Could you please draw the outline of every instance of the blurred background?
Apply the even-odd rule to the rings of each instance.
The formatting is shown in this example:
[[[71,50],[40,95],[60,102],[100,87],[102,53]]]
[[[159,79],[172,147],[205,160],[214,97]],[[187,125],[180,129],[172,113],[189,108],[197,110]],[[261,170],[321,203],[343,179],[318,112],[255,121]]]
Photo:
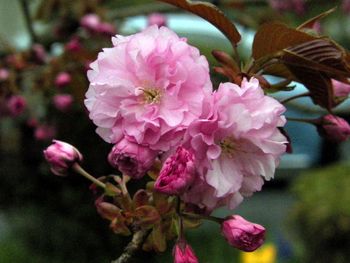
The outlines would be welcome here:
[[[84,154],[84,167],[97,177],[113,172],[106,159],[111,146],[99,139],[83,105],[83,99],[88,86],[86,75],[89,63],[94,60],[101,48],[111,46],[110,37],[116,34],[132,34],[151,24],[165,24],[183,37],[187,37],[190,44],[197,46],[214,67],[217,63],[211,55],[211,50],[216,49],[231,53],[230,44],[219,31],[205,21],[188,13],[157,1],[145,0],[13,0],[0,0],[0,263],[35,262],[71,263],[108,262],[120,254],[128,239],[112,234],[106,221],[97,214],[94,205],[94,198],[87,181],[77,176],[63,178],[52,175],[43,159],[42,152],[54,138],[72,143]],[[188,240],[194,248],[201,262],[219,263],[224,262],[264,263],[311,262],[344,263],[349,262],[350,254],[350,153],[350,143],[337,144],[320,138],[313,126],[299,123],[289,122],[286,129],[291,138],[293,153],[284,156],[273,180],[266,183],[262,191],[249,198],[234,212],[239,214],[251,221],[264,225],[268,231],[266,245],[252,254],[240,253],[228,245],[221,236],[218,226],[210,223],[188,233]],[[213,0],[234,22],[243,36],[238,50],[245,61],[249,58],[254,34],[259,25],[265,22],[278,20],[294,27],[308,19],[335,6],[337,10],[319,23],[315,29],[321,34],[328,35],[346,48],[350,48],[350,1],[296,0]],[[313,118],[324,114],[320,108],[313,105],[307,97],[289,103],[287,116]],[[147,254],[147,262],[172,262],[170,250],[162,255]],[[350,103],[345,102],[335,109],[335,113],[349,121]],[[212,71],[214,86],[226,79]],[[288,96],[301,93],[305,87],[298,85]],[[233,212],[222,209],[216,212],[220,216],[227,215]],[[278,100],[285,96],[283,92],[274,94]],[[145,262],[144,258],[134,262]]]

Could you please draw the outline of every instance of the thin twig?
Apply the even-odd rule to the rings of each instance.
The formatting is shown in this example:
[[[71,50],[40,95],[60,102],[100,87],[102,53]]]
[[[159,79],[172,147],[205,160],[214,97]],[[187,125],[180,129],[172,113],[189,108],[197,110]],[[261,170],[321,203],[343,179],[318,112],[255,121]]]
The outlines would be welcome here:
[[[140,230],[136,232],[135,232],[131,241],[125,248],[123,253],[121,254],[119,258],[111,262],[112,263],[125,263],[129,262],[136,253],[141,247],[145,240],[149,232],[148,230]]]
[[[310,92],[304,92],[306,93],[299,94],[285,99],[281,101],[279,102],[283,104],[284,104],[295,99],[303,97],[307,97],[310,96]]]
[[[30,36],[31,40],[32,43],[36,43],[38,40],[38,39],[35,33],[33,26],[32,18],[31,17],[28,2],[28,0],[19,0],[21,5],[25,20],[25,22],[28,32]]]

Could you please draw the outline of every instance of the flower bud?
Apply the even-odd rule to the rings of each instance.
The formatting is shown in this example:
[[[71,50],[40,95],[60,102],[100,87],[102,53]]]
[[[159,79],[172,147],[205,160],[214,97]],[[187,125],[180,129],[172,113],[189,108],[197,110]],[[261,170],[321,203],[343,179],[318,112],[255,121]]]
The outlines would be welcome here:
[[[37,125],[35,131],[34,130],[34,135],[35,139],[39,141],[43,141],[50,140],[55,137],[56,133],[56,130],[54,126],[45,124],[40,124],[42,125]]]
[[[100,23],[97,28],[97,32],[104,35],[109,36],[114,36],[116,33],[115,27],[112,24],[105,22],[101,23]]]
[[[340,117],[330,114],[328,114],[319,119],[319,123],[317,125],[317,129],[320,135],[328,139],[329,140],[336,142],[342,142],[347,140],[350,136],[350,126],[347,121]]]
[[[189,244],[185,241],[183,240],[181,240],[175,244],[173,251],[174,263],[198,263],[198,260],[193,250]]]
[[[100,18],[98,15],[94,14],[88,14],[84,16],[83,16],[80,21],[80,25],[84,28],[90,31],[97,32],[99,26],[101,22]]]
[[[166,18],[163,14],[159,13],[151,13],[147,18],[147,20],[148,26],[155,25],[159,26],[157,27],[166,26]]]
[[[184,193],[189,186],[193,181],[195,176],[194,155],[190,152],[181,146],[179,146],[174,154],[169,157],[165,162],[156,181],[154,185],[154,189],[159,192],[170,195],[180,195]]]
[[[250,252],[255,250],[261,246],[264,242],[265,238],[265,229],[263,226],[249,222],[242,217],[238,215],[234,215],[229,217],[222,223],[221,228],[222,233],[225,238],[230,245],[239,249],[246,252]]]
[[[67,143],[57,140],[53,140],[53,144],[48,147],[44,152],[44,156],[47,161],[51,166],[51,170],[54,174],[59,176],[63,176],[67,175],[67,170],[72,167],[74,163],[78,163],[82,161],[82,156],[80,152],[73,146]]]
[[[140,179],[152,166],[154,162],[157,155],[157,152],[150,149],[149,148],[130,141],[124,138],[114,146],[108,156],[108,160],[111,165],[112,166],[120,171],[124,174],[134,178],[135,179]]]
[[[71,75],[69,73],[65,72],[60,72],[56,77],[55,81],[55,85],[60,88],[61,88],[70,84],[71,80]]]
[[[73,37],[67,44],[66,42],[65,49],[66,51],[71,52],[78,52],[82,49],[82,45],[80,39],[77,37]]]
[[[334,79],[332,79],[332,84],[334,92],[334,95],[337,97],[348,97],[350,93],[350,84],[348,84],[338,81]]]
[[[73,102],[73,97],[69,94],[58,94],[53,97],[53,103],[56,109],[60,111],[64,112],[68,111],[71,107]]]
[[[7,102],[7,107],[9,112],[12,117],[16,117],[20,115],[25,109],[27,104],[25,98],[22,96],[18,95],[14,95],[9,98]]]

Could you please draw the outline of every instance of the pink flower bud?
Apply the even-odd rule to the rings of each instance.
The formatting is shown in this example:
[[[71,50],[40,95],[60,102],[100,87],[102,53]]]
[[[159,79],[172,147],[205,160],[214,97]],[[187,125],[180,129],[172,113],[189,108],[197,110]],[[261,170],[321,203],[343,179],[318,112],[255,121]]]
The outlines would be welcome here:
[[[255,250],[261,246],[264,242],[265,238],[265,229],[263,226],[249,222],[242,217],[238,215],[234,215],[229,217],[222,223],[221,228],[222,233],[225,238],[230,245],[239,249],[246,252],[250,252]]]
[[[100,23],[97,28],[97,32],[101,34],[103,34],[107,36],[112,36],[116,34],[116,32],[115,28],[112,24],[104,22],[105,23]]]
[[[7,107],[9,112],[12,117],[16,117],[20,115],[25,109],[27,104],[25,98],[22,96],[18,95],[14,95],[10,97],[7,102]]]
[[[108,156],[108,160],[111,165],[112,166],[122,172],[122,173],[134,178],[137,179],[141,178],[152,166],[154,162],[157,155],[157,152],[150,149],[149,148],[130,141],[124,138],[115,145],[112,149]]]
[[[0,71],[0,81],[5,81],[9,78],[10,74],[8,70],[4,68],[1,68]]]
[[[79,38],[77,37],[73,37],[65,46],[65,50],[69,52],[79,52],[81,50],[82,46]]]
[[[36,140],[41,141],[45,141],[50,140],[55,137],[56,131],[55,127],[49,125],[44,124],[37,126],[34,132],[34,136]]]
[[[165,162],[155,183],[154,189],[159,192],[170,195],[179,195],[183,194],[193,181],[195,176],[194,155],[190,152],[181,146],[176,149],[175,154],[171,155]]]
[[[53,97],[53,103],[56,109],[60,111],[64,112],[68,111],[71,107],[73,103],[73,97],[69,94],[58,94]]]
[[[53,140],[53,144],[48,147],[44,152],[44,156],[46,160],[51,166],[51,170],[54,174],[59,176],[63,176],[67,175],[68,169],[72,167],[74,163],[78,163],[82,161],[82,156],[80,152],[73,146],[67,143],[57,140]]]
[[[165,26],[166,26],[166,18],[163,14],[159,13],[153,13],[149,15],[147,19],[148,25],[149,26],[153,25],[157,25],[158,27]]]
[[[336,142],[342,142],[347,140],[350,136],[350,126],[347,121],[340,117],[330,114],[328,114],[319,119],[319,123],[317,124],[317,128],[320,135],[328,139],[329,140]]]
[[[338,81],[334,79],[332,79],[332,84],[334,92],[334,95],[337,97],[348,97],[350,93],[350,84],[348,84]]]
[[[197,263],[199,262],[193,250],[189,244],[185,241],[183,240],[181,240],[175,244],[173,251],[174,263]]]
[[[70,84],[71,80],[71,75],[69,73],[65,72],[60,72],[56,77],[55,81],[55,85],[60,88],[61,88]]]
[[[90,31],[97,32],[98,26],[100,25],[101,21],[99,16],[95,14],[88,14],[84,16],[83,16],[80,21],[80,25],[84,28]]]

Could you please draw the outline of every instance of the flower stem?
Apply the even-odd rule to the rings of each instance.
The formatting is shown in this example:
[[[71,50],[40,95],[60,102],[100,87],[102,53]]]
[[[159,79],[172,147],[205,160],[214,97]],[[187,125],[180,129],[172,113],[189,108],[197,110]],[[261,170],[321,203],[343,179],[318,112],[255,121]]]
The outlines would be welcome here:
[[[125,263],[130,262],[130,261],[135,254],[141,247],[145,240],[149,232],[148,230],[140,230],[136,232],[135,232],[129,244],[125,247],[124,252],[120,255],[118,259],[112,261],[111,263]]]
[[[37,37],[34,30],[29,8],[28,0],[20,0],[20,2],[25,20],[26,26],[31,39],[32,44],[33,43],[37,42]]]
[[[310,96],[310,92],[306,92],[306,93],[299,94],[288,98],[281,101],[279,102],[283,104],[284,104],[290,101],[298,98]]]
[[[77,163],[76,162],[73,166],[73,170],[75,171],[86,178],[102,188],[105,188],[106,186],[105,184],[91,175],[87,172]]]
[[[316,119],[305,119],[295,118],[287,117],[286,119],[289,121],[301,122],[311,124],[317,124],[320,122]]]
[[[212,216],[203,215],[188,213],[184,212],[182,213],[181,214],[181,215],[187,217],[195,219],[203,219],[208,220],[221,224],[224,220],[224,219]]]

